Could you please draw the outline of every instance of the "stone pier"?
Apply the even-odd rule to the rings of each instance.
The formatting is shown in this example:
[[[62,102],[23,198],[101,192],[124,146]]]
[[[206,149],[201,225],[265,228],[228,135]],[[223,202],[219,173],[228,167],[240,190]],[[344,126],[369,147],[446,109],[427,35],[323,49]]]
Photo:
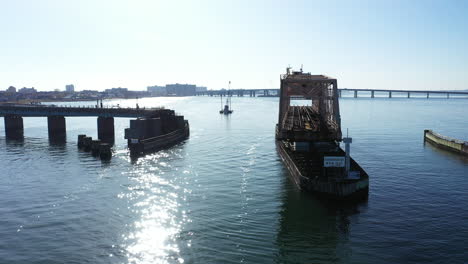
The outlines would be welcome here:
[[[50,139],[54,139],[65,138],[66,136],[66,126],[65,117],[63,116],[49,116],[47,117],[48,123],[48,134]]]
[[[103,142],[109,143],[113,143],[115,139],[114,124],[114,118],[112,117],[98,117],[97,121],[98,131],[98,139],[99,139]]]
[[[22,116],[14,115],[5,115],[4,118],[5,133],[7,138],[16,139],[20,139],[24,137],[24,131],[23,120]]]

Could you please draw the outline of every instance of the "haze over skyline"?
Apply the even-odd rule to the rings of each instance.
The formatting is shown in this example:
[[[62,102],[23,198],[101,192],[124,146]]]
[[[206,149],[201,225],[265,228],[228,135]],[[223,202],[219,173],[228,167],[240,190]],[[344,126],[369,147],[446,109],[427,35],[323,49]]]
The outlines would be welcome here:
[[[297,70],[304,64],[304,71],[336,77],[340,88],[457,90],[468,89],[468,32],[468,1],[328,1],[324,2],[302,1],[141,1],[105,0],[100,1],[16,0],[1,2],[0,17],[0,61],[0,91],[11,85],[18,87],[34,87],[39,90],[64,89],[65,84],[73,83],[77,90],[102,90],[114,87],[124,87],[134,90],[143,90],[150,85],[163,85],[167,83],[192,83],[212,89],[224,88],[230,80],[233,88],[279,88],[279,75],[290,65]]]

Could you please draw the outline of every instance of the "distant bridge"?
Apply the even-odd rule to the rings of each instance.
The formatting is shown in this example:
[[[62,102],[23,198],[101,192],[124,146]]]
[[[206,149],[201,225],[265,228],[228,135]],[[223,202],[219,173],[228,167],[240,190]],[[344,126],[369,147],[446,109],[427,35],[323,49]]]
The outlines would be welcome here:
[[[440,95],[441,94],[446,95],[447,98],[450,98],[450,95],[464,95],[468,96],[468,91],[442,91],[420,90],[392,90],[370,89],[354,89],[342,88],[344,89],[339,89],[339,94],[341,98],[341,95],[342,91],[349,91],[354,92],[354,98],[358,98],[358,92],[370,92],[371,96],[371,98],[374,98],[376,92],[381,93],[387,93],[389,98],[392,98],[393,93],[403,93],[407,95],[407,98],[411,98],[411,94],[419,94],[426,95],[427,98],[430,98],[430,94],[436,94]]]
[[[7,138],[23,138],[23,117],[47,117],[48,121],[48,128],[49,138],[57,138],[64,137],[66,133],[65,117],[88,117],[93,116],[98,117],[97,121],[98,133],[98,138],[103,141],[110,142],[114,142],[114,117],[134,118],[143,117],[159,117],[169,115],[174,115],[174,111],[169,109],[157,108],[118,108],[92,107],[68,107],[46,106],[22,105],[0,105],[0,116],[4,116],[5,130]]]
[[[450,98],[451,95],[461,95],[468,96],[468,91],[443,91],[421,90],[393,90],[371,89],[357,89],[341,88],[343,89],[338,89],[340,98],[342,95],[342,91],[354,93],[354,98],[358,98],[358,92],[366,92],[370,93],[370,97],[374,98],[376,93],[383,93],[388,94],[388,98],[392,98],[394,93],[402,93],[406,94],[408,99],[415,94],[424,95],[429,99],[431,94],[446,95],[446,98]],[[229,90],[215,90],[201,91],[196,93],[197,96],[239,96],[241,97],[245,96],[256,97],[258,96],[263,97],[275,97],[279,95],[279,89],[233,89]]]

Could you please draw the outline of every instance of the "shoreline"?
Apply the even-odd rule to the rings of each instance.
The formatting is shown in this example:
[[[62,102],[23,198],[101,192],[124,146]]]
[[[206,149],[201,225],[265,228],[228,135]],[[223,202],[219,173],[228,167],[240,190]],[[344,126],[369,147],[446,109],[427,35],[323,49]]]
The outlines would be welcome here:
[[[86,102],[102,100],[106,100],[125,99],[134,99],[136,98],[115,97],[109,97],[107,98],[88,98],[72,99],[68,98],[52,99],[27,99],[14,101],[10,101],[0,102],[0,105],[5,104],[11,104],[30,105],[41,105],[41,103],[60,102]],[[155,97],[153,96],[147,96],[143,97],[138,97],[139,99],[142,98]]]

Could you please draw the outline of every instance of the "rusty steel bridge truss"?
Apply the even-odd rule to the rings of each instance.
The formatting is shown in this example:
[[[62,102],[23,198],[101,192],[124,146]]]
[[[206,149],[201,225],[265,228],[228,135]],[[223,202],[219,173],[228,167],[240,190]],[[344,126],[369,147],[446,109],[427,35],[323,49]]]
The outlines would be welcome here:
[[[311,75],[310,73],[296,72],[291,72],[288,67],[287,73],[281,76],[280,103],[277,137],[280,139],[288,139],[294,141],[341,141],[342,137],[341,130],[341,121],[339,111],[337,80],[324,75]],[[310,106],[292,106],[290,101],[295,99],[303,99],[312,101]]]

